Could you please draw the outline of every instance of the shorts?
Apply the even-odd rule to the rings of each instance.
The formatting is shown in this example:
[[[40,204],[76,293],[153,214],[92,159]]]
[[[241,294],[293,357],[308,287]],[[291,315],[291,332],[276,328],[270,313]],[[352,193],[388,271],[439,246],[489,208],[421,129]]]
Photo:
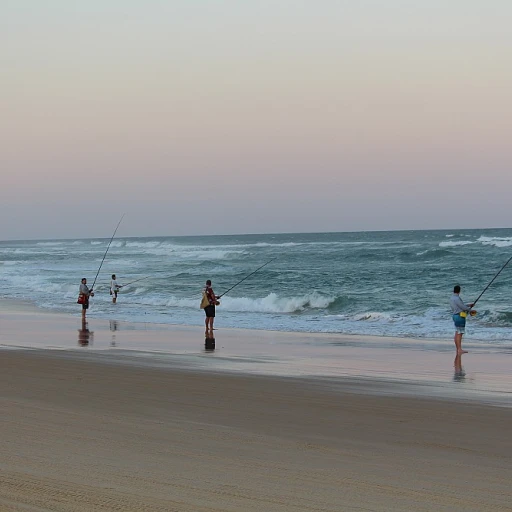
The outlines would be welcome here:
[[[210,305],[206,307],[205,306],[204,310],[207,318],[214,318],[215,316],[215,305]]]
[[[89,307],[89,303],[87,302],[83,304],[82,305],[82,310],[87,310]]]
[[[453,319],[456,331],[459,334],[465,334],[465,331],[466,319],[460,316],[460,314],[454,314],[452,317]]]
[[[110,296],[111,295],[113,295],[116,299],[118,295],[118,290],[111,290]]]

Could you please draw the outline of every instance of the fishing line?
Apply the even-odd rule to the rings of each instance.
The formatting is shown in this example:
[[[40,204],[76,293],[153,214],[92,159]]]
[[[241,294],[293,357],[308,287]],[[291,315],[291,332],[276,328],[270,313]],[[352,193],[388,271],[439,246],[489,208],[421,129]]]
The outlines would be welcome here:
[[[485,292],[491,285],[499,275],[509,263],[512,259],[512,255],[496,274],[480,294],[474,302],[473,305],[474,306]]]
[[[99,267],[92,286],[91,291],[93,290],[96,281],[102,266],[107,254],[111,244],[120,225],[125,215],[126,214],[123,214],[115,229],[113,234],[108,245],[102,260]]]
[[[277,259],[277,257],[275,257],[267,262],[263,265],[245,277],[230,288],[218,297],[219,299],[222,297],[234,288],[253,275],[267,265],[273,261]]]
[[[143,280],[150,278],[152,276],[147,276],[142,278],[123,284],[122,286],[124,287],[137,282]]]

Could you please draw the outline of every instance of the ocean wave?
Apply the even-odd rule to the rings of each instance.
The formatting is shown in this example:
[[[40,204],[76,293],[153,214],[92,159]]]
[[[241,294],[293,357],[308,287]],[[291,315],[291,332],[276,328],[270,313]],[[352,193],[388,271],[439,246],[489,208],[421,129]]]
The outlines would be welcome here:
[[[301,296],[293,297],[279,297],[276,293],[271,293],[265,297],[261,298],[233,297],[226,296],[221,299],[220,311],[238,312],[286,314],[300,312],[305,310],[324,309],[328,307],[335,299],[331,297],[326,297],[316,292]],[[145,297],[140,299],[141,304],[158,306],[175,307],[199,308],[200,298],[200,293],[197,293],[197,298],[184,298],[173,296],[165,298],[163,297]]]
[[[354,300],[349,298],[345,296],[340,296],[335,298],[331,301],[327,307],[328,311],[333,313],[342,310],[348,306],[354,304]]]
[[[373,312],[368,312],[356,313],[352,315],[342,315],[345,320],[360,322],[364,322],[368,321],[373,322],[396,322],[398,319],[398,315],[389,313],[372,311]]]
[[[415,253],[407,252],[400,254],[401,259],[407,261],[426,261],[438,259],[450,256],[454,253],[446,249],[434,248],[436,249],[429,249]]]
[[[473,243],[475,242],[469,241],[444,241],[439,243],[439,247],[452,247],[468,245]]]
[[[476,240],[484,245],[491,245],[497,247],[507,247],[512,246],[512,237],[493,237],[481,236]]]
[[[126,242],[125,249],[140,249],[140,253],[144,255],[159,256],[172,256],[179,259],[216,260],[229,258],[246,254],[246,251],[242,249],[222,249],[205,246],[197,247],[180,245],[156,241],[149,242]]]
[[[476,318],[480,318],[483,323],[490,326],[507,327],[512,327],[512,311],[499,311],[496,310],[492,311],[479,311]]]

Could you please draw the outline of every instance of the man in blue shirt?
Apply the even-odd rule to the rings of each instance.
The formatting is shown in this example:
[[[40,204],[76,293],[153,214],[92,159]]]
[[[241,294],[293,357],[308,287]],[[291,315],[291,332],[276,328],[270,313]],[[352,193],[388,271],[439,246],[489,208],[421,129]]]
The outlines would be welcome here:
[[[473,303],[466,305],[459,296],[461,288],[458,284],[454,288],[453,294],[450,299],[450,305],[452,312],[452,316],[456,330],[454,338],[457,354],[467,353],[467,351],[463,351],[461,345],[462,341],[462,337],[465,332],[466,317],[469,312],[470,314]]]

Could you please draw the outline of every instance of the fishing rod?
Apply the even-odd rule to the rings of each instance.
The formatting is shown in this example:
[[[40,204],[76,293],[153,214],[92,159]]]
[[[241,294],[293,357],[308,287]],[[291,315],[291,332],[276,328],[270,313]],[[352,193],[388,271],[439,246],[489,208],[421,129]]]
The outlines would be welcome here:
[[[124,287],[139,281],[147,279],[151,277],[152,276],[147,276],[142,278],[123,284],[125,285],[120,285]]]
[[[493,278],[480,294],[474,302],[473,307],[481,297],[490,286],[509,263],[512,259],[512,255],[501,268],[495,275]]]
[[[115,229],[113,234],[110,240],[102,260],[99,267],[92,286],[91,289],[91,293],[93,289],[98,276],[109,249],[111,244],[120,225],[125,215],[126,214],[123,214]]]
[[[251,273],[238,282],[218,297],[219,299],[222,297],[234,288],[253,275],[267,265],[273,261],[277,259],[277,257],[275,257],[267,262]]]

